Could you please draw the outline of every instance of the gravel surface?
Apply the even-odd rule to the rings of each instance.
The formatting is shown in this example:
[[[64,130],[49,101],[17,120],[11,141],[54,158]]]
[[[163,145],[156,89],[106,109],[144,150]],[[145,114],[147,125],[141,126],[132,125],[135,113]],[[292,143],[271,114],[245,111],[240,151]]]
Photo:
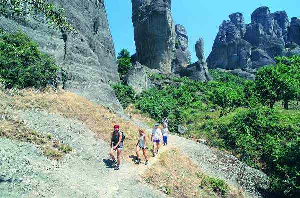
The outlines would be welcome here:
[[[190,157],[206,174],[225,180],[229,184],[238,188],[242,189],[251,197],[262,197],[262,195],[258,192],[258,188],[266,189],[269,185],[268,177],[262,172],[256,169],[254,169],[246,165],[233,156],[225,153],[213,148],[208,147],[204,144],[200,143],[181,137],[171,135],[169,138],[170,145],[178,147],[182,152],[184,154]]]
[[[42,133],[51,133],[62,142],[70,145],[74,150],[58,162],[47,159],[42,154],[36,147],[30,144],[20,143],[5,139],[0,139],[0,158],[1,162],[0,167],[1,172],[0,177],[0,197],[93,197],[164,197],[162,193],[140,182],[140,177],[137,172],[135,166],[124,162],[118,172],[108,167],[105,162],[108,158],[109,145],[95,137],[94,133],[87,128],[80,122],[44,112],[33,111],[19,112],[20,118],[31,128]]]

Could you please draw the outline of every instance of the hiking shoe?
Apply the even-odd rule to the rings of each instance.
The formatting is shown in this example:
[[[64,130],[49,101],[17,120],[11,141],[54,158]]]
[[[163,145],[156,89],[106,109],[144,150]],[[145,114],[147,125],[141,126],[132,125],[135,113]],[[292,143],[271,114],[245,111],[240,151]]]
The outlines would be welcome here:
[[[141,163],[141,159],[137,159],[136,164],[140,164]]]
[[[146,160],[145,165],[148,165],[149,161],[148,163],[148,160]]]
[[[120,169],[119,165],[115,165],[117,166],[113,169],[115,170],[119,170]]]
[[[111,163],[111,167],[113,167],[117,165],[117,161],[116,160],[112,160]]]

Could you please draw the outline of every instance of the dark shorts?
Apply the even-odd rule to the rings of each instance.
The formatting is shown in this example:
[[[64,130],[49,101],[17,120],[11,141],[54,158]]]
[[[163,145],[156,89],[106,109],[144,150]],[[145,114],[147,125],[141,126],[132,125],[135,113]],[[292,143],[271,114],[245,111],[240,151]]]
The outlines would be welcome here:
[[[119,146],[118,145],[117,150],[122,150],[123,148],[123,142],[121,142]],[[116,144],[113,144],[113,146],[116,146]]]
[[[160,139],[153,139],[153,142],[156,143],[160,143]]]

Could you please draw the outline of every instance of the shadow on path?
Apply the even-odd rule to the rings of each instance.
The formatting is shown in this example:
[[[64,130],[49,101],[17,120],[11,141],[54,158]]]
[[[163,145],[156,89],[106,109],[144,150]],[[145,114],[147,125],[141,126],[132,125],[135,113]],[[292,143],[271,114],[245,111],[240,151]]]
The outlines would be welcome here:
[[[110,159],[103,159],[103,161],[106,166],[106,168],[113,168],[116,166],[113,165],[113,161]]]

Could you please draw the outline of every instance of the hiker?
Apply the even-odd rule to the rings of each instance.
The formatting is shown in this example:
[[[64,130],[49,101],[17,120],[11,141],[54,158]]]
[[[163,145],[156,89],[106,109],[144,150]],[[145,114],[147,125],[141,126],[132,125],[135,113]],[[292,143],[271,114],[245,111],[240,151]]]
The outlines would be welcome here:
[[[167,117],[163,117],[162,122],[162,124],[165,124],[167,128],[168,126],[168,121]]]
[[[146,161],[145,164],[146,165],[148,165],[148,159],[146,155],[146,135],[144,131],[140,129],[139,132],[139,137],[138,142],[136,146],[137,163],[138,164],[140,164],[141,160],[139,156],[139,152],[141,148],[143,152],[143,154],[144,156]]]
[[[110,153],[109,153],[115,167],[115,170],[119,170],[121,158],[121,155],[123,147],[123,132],[119,130],[119,125],[114,125],[114,130],[112,134],[111,143],[111,148]],[[117,163],[114,156],[114,155],[114,151],[117,151]]]
[[[159,128],[159,123],[156,123],[154,127],[152,132],[151,139],[153,143],[153,155],[154,157],[157,153],[158,155],[159,145],[160,147],[160,142],[162,138],[162,134],[160,129]]]
[[[165,147],[168,143],[168,135],[169,131],[166,123],[163,123],[163,127],[161,131],[162,131],[163,139],[163,144]]]

